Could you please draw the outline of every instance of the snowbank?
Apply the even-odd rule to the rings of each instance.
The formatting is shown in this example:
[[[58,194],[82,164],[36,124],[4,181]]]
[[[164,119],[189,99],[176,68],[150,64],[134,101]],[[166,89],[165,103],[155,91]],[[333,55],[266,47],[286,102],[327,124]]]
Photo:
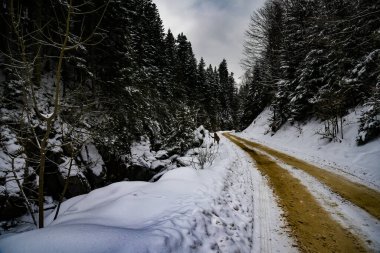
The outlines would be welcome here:
[[[201,170],[196,170],[190,166],[176,169],[168,172],[156,183],[142,182],[120,182],[93,191],[88,194],[75,197],[68,200],[62,204],[60,214],[57,219],[53,221],[54,212],[45,219],[46,228],[17,234],[8,234],[0,237],[0,252],[89,252],[93,253],[100,252],[205,252],[209,252],[212,243],[202,240],[209,231],[204,231],[207,221],[203,217],[213,201],[220,193],[223,187],[223,182],[227,172],[227,168],[231,166],[232,156],[219,156],[214,166]],[[195,233],[195,229],[203,232]]]
[[[300,158],[322,166],[327,169],[332,170],[375,189],[380,190],[380,137],[362,146],[357,146],[356,141],[359,125],[358,120],[361,114],[362,108],[357,108],[349,113],[344,119],[344,139],[340,142],[329,142],[321,137],[318,133],[322,130],[324,126],[323,122],[312,120],[302,125],[291,125],[287,123],[272,136],[269,130],[268,123],[271,113],[269,109],[264,110],[253,122],[249,127],[236,135],[262,143]]]
[[[293,241],[286,231],[283,214],[267,181],[258,171],[253,169],[251,160],[244,152],[222,137],[214,164],[199,171],[192,166],[177,168],[166,173],[156,183],[142,182],[120,182],[95,190],[88,194],[75,197],[64,202],[57,220],[53,221],[53,214],[45,218],[46,228],[17,234],[7,234],[0,237],[0,253],[15,253],[28,252],[49,253],[53,252],[102,253],[110,252],[115,253],[139,252],[166,253],[175,252],[179,253],[244,252],[296,252]]]
[[[169,252],[177,248],[187,240],[186,233],[191,230],[190,217],[208,204],[213,195],[220,191],[221,186],[218,182],[222,181],[225,170],[216,170],[216,167],[206,170],[198,171],[188,166],[167,172],[157,183],[137,182],[124,182],[116,183],[106,187],[95,190],[88,194],[75,197],[63,203],[58,219],[53,221],[54,213],[46,218],[47,227],[44,229],[31,231],[3,238],[0,242],[0,252],[124,252]],[[189,245],[190,241],[184,245]]]

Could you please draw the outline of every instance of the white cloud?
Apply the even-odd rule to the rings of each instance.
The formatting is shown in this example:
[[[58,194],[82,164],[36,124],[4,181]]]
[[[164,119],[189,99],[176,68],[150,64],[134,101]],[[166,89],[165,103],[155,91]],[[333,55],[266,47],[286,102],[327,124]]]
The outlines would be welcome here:
[[[174,35],[183,32],[192,43],[194,52],[197,58],[204,57],[206,63],[214,66],[218,66],[222,59],[226,58],[230,71],[235,72],[235,79],[242,75],[243,73],[239,63],[242,56],[244,33],[248,26],[251,13],[263,4],[264,0],[152,0],[157,4],[160,14],[162,20],[166,29],[171,29]]]

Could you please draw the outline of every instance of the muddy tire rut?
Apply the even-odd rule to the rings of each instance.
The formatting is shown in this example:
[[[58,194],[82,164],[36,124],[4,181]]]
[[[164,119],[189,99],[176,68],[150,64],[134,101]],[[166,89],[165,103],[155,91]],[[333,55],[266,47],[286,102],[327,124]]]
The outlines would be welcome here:
[[[360,204],[365,206],[364,210],[371,210],[373,215],[378,218],[376,214],[377,204],[373,204],[372,198],[377,198],[379,193],[368,188],[347,180],[333,173],[329,173],[314,166],[259,144],[228,134],[224,134],[227,138],[248,153],[251,158],[255,161],[260,172],[267,178],[270,185],[277,196],[279,204],[285,212],[285,217],[290,229],[292,236],[296,239],[298,248],[302,252],[367,252],[369,251],[364,242],[358,237],[346,229],[331,216],[312,195],[299,179],[295,178],[291,173],[284,169],[267,155],[260,152],[256,152],[255,149],[266,153],[283,161],[288,164],[303,170],[316,178],[337,193],[356,204],[352,199],[356,199],[358,194],[368,196],[369,200],[363,201]],[[333,188],[329,184],[339,184],[343,186]],[[367,205],[369,201],[370,209]]]

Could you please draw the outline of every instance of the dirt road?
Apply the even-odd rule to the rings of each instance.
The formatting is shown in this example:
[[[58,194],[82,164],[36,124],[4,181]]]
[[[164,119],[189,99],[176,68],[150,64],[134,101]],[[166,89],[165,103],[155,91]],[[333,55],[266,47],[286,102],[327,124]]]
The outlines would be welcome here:
[[[224,134],[227,138],[247,152],[255,161],[260,172],[267,177],[270,184],[275,193],[278,197],[279,204],[284,210],[292,235],[296,238],[299,249],[303,252],[365,252],[369,251],[363,241],[357,236],[353,234],[332,218],[329,212],[325,210],[302,183],[299,179],[295,178],[291,173],[284,169],[275,161],[270,156],[280,160],[286,164],[293,166],[306,172],[321,182],[329,187],[336,193],[360,207],[378,219],[380,214],[380,193],[373,190],[365,186],[352,182],[340,176],[322,169],[310,164],[260,144],[249,141],[229,134]]]

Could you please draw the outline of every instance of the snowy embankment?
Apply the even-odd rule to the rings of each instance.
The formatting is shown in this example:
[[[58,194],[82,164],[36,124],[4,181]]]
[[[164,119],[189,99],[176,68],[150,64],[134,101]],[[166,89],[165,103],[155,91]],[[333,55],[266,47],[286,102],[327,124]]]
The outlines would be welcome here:
[[[247,252],[273,251],[287,252],[296,251],[284,228],[280,210],[266,181],[252,166],[252,162],[243,152],[223,138],[222,139],[214,163],[203,170],[196,170],[191,166],[178,168],[165,173],[156,183],[140,182],[121,182],[95,190],[88,194],[75,197],[64,202],[57,220],[53,221],[53,214],[46,218],[46,228],[17,234],[11,234],[0,236],[0,252],[79,252],[89,252],[93,253],[116,252]]]
[[[344,117],[343,129],[344,137],[340,142],[330,142],[325,139],[322,139],[320,133],[324,127],[324,123],[313,119],[305,124],[299,124],[291,125],[287,123],[272,136],[269,129],[268,123],[271,113],[269,109],[264,110],[254,121],[249,127],[240,133],[236,133],[236,135],[261,143],[282,151],[299,158],[306,160],[342,175],[380,191],[380,137],[362,146],[357,146],[355,139],[358,134],[358,129],[359,125],[358,121],[362,108],[357,108]]]

